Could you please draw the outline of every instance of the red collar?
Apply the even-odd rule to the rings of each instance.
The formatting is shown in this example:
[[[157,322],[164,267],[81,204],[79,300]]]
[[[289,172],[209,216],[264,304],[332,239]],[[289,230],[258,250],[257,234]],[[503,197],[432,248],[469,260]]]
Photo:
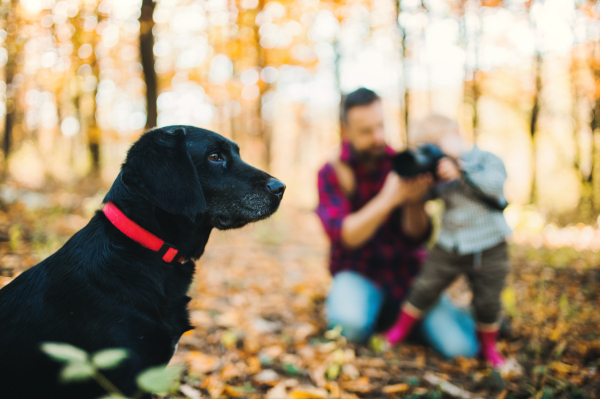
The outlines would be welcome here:
[[[106,216],[113,225],[124,234],[144,247],[159,253],[163,261],[170,263],[174,260],[179,250],[168,244],[163,240],[157,237],[140,226],[130,219],[111,202],[107,202],[102,210]],[[176,261],[182,263],[186,260],[182,255]]]

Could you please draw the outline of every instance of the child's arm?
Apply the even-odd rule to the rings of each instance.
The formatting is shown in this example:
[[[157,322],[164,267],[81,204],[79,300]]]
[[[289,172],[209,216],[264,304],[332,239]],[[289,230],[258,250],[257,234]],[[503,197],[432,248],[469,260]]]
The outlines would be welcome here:
[[[483,199],[489,201],[488,205],[500,210],[506,207],[506,202],[503,192],[503,186],[507,176],[503,162],[500,158],[490,153],[485,153],[477,162],[462,162],[461,168],[463,173],[463,177],[460,181],[464,187]]]

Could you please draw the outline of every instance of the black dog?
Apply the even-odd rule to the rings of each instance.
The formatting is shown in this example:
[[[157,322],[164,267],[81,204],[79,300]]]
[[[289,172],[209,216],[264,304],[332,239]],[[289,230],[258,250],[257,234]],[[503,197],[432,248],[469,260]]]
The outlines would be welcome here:
[[[64,342],[84,349],[90,353],[106,348],[126,348],[130,354],[118,369],[106,372],[106,377],[126,395],[131,395],[137,390],[135,376],[148,367],[164,364],[170,360],[182,333],[191,329],[186,306],[190,299],[186,294],[194,273],[194,261],[202,255],[212,228],[231,229],[268,217],[278,209],[286,185],[264,172],[250,166],[242,161],[236,144],[213,132],[188,126],[174,126],[147,131],[131,148],[119,175],[104,200],[107,205],[93,217],[87,226],[73,236],[61,249],[38,265],[23,273],[0,291],[0,398],[62,398],[96,398],[106,393],[95,381],[62,385],[57,381],[60,365],[39,350],[42,342]]]

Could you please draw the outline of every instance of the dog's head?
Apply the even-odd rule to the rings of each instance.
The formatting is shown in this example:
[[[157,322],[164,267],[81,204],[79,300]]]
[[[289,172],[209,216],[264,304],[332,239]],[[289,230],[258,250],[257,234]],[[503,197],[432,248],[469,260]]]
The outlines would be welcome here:
[[[285,190],[285,184],[266,173],[247,164],[240,158],[238,146],[233,142],[211,131],[189,126],[169,126],[148,131],[132,146],[123,165],[120,177],[123,184],[159,208],[171,214],[186,216],[192,223],[200,219],[218,229],[238,228],[248,223],[266,218],[277,210]]]

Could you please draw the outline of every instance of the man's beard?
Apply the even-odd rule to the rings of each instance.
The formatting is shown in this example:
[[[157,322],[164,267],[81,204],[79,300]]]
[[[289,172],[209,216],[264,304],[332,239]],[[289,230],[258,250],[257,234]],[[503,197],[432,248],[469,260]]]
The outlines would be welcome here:
[[[381,146],[372,147],[361,151],[356,150],[352,145],[352,149],[358,161],[362,163],[371,163],[379,161],[384,158],[385,154],[385,145]]]

